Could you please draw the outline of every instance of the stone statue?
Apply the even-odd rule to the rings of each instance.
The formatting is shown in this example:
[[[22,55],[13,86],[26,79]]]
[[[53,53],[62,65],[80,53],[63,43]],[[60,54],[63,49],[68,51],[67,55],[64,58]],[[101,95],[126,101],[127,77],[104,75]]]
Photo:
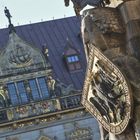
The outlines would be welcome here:
[[[9,24],[10,26],[11,22],[11,17],[12,17],[8,9],[6,8],[8,7],[5,7],[4,12],[7,18],[8,18]]]
[[[48,87],[52,95],[52,97],[55,96],[69,95],[75,93],[81,93],[81,91],[80,90],[76,90],[73,86],[72,84],[68,85],[65,84],[58,79],[55,80],[52,76],[48,76],[47,81]]]
[[[6,6],[4,10],[5,15],[8,19],[9,25],[9,33],[16,32],[16,31],[13,24],[12,25],[11,19],[12,17],[8,9],[7,8]]]
[[[52,76],[48,76],[47,82],[48,84],[49,89],[52,94],[52,96],[55,96],[55,88],[56,82],[53,78]]]
[[[96,7],[105,7],[105,5],[109,5],[110,4],[110,0],[71,0],[73,4],[74,10],[77,16],[80,15],[80,11],[85,7],[88,5]],[[69,4],[70,0],[64,0],[65,4],[65,6],[69,6]]]

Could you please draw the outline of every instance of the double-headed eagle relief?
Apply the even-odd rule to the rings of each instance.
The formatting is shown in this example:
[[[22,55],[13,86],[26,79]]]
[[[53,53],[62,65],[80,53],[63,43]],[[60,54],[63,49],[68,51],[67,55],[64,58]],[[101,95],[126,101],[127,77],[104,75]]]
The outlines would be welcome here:
[[[77,16],[80,15],[80,11],[85,7],[88,5],[95,7],[105,7],[105,5],[109,5],[110,4],[110,0],[71,0],[73,4],[73,6],[75,13]],[[65,5],[66,7],[70,5],[69,4],[70,0],[64,0]]]
[[[103,126],[106,130],[111,132],[112,133],[118,134],[122,133],[127,126],[131,117],[131,108],[132,104],[131,97],[131,90],[127,81],[123,75],[117,67],[96,48],[94,46],[90,53],[89,60],[88,64],[89,63],[86,77],[85,82],[84,89],[83,93],[84,93],[82,102],[86,107],[96,118]]]

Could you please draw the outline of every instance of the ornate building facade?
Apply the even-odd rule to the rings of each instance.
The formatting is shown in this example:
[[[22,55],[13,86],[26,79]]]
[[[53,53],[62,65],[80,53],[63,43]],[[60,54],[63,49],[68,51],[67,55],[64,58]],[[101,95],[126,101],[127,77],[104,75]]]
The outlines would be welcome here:
[[[51,21],[38,23],[15,27],[10,23],[8,29],[1,29],[0,32],[0,94],[0,140],[73,140],[87,140],[100,139],[98,125],[95,119],[85,111],[84,107],[81,104],[81,97],[86,65],[86,61],[80,31],[80,19],[76,17],[70,17]]]

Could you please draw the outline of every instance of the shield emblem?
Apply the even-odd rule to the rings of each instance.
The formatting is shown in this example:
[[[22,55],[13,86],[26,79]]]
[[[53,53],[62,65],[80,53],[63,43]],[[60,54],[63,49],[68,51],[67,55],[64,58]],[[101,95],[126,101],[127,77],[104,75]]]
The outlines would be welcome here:
[[[87,71],[84,86],[82,98],[82,103],[85,108],[98,120],[107,131],[115,134],[119,134],[123,132],[127,126],[131,118],[132,110],[132,104],[131,89],[129,83],[126,78],[118,68],[105,56],[95,47],[92,47],[91,51],[90,52]]]

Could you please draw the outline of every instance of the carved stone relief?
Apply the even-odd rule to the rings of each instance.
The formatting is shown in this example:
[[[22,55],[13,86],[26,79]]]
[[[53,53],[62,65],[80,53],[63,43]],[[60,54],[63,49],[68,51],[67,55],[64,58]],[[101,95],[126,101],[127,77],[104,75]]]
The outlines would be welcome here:
[[[96,118],[103,126],[106,130],[111,132],[112,133],[119,134],[123,132],[126,128],[131,118],[132,108],[132,95],[130,86],[128,82],[123,75],[116,66],[111,63],[103,54],[101,54],[97,48],[93,47],[93,49],[91,49],[89,62],[88,65],[88,69],[85,81],[84,89],[84,93],[82,102],[86,107]]]
[[[90,128],[83,128],[79,127],[78,123],[75,122],[74,125],[74,130],[68,133],[66,133],[67,140],[78,140],[76,139],[85,140],[92,140],[92,133]]]
[[[15,73],[17,74],[22,72],[27,72],[31,70],[40,69],[46,68],[47,64],[45,59],[44,57],[39,50],[31,45],[28,44],[20,38],[18,37],[16,33],[11,33],[9,36],[9,40],[7,45],[5,49],[2,52],[0,56],[1,61],[0,64],[0,75],[14,74]]]

